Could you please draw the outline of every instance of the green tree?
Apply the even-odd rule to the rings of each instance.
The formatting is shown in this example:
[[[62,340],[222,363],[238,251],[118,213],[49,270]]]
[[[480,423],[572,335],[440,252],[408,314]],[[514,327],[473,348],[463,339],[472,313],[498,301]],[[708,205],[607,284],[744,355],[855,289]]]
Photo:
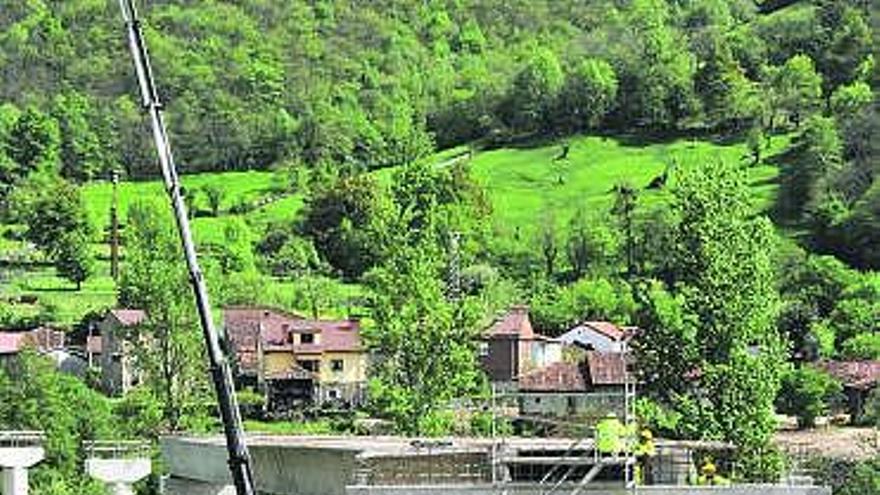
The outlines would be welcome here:
[[[628,277],[634,277],[637,272],[636,260],[637,244],[635,229],[635,212],[638,205],[638,191],[631,183],[623,182],[616,185],[614,189],[615,193],[615,197],[614,204],[611,211],[615,218],[619,229],[622,234],[627,272]]]
[[[808,120],[795,145],[798,158],[783,170],[783,185],[780,197],[783,211],[795,217],[806,214],[808,210],[818,208],[827,197],[827,193],[831,191],[832,177],[841,169],[843,161],[843,148],[834,118],[815,116]]]
[[[237,217],[233,217],[228,220],[223,227],[223,243],[218,248],[220,266],[223,274],[229,274],[235,272],[247,272],[255,270],[256,266],[251,240],[252,234],[246,223],[242,219]]]
[[[812,59],[805,55],[796,55],[785,62],[783,66],[771,72],[772,85],[774,94],[774,102],[775,112],[784,111],[798,128],[802,121],[812,113],[818,110],[821,103],[822,93],[822,76],[816,72],[815,65]]]
[[[128,212],[126,235],[126,262],[123,267],[118,299],[122,307],[143,309],[148,318],[127,337],[134,345],[138,365],[145,373],[144,385],[162,405],[164,429],[179,431],[204,412],[199,409],[208,391],[206,364],[203,354],[199,329],[182,255],[169,215],[164,213],[154,204],[140,202],[132,205]]]
[[[573,131],[595,128],[613,107],[616,100],[619,84],[615,70],[607,61],[601,59],[587,58],[576,65],[574,69],[567,75],[565,85],[562,90],[558,112],[568,130]]]
[[[66,234],[58,240],[58,246],[55,256],[55,267],[60,276],[76,284],[77,291],[81,290],[82,282],[86,281],[94,272],[94,258],[91,252],[89,237],[83,231],[74,231]]]
[[[617,231],[609,227],[607,222],[600,218],[588,216],[581,208],[574,213],[569,225],[569,236],[567,242],[567,253],[569,262],[575,278],[581,278],[590,270],[596,273],[602,273],[613,269],[618,256],[620,240]]]
[[[853,82],[858,75],[858,68],[872,52],[872,33],[867,21],[867,16],[860,7],[847,2],[840,2],[828,0],[820,0],[817,15],[819,21],[821,46],[817,59],[817,64],[825,79],[824,89],[826,95],[831,95],[835,88]]]
[[[763,111],[761,99],[756,84],[749,80],[733,55],[732,48],[724,37],[717,34],[710,37],[705,61],[698,70],[695,76],[695,87],[702,99],[705,111],[711,122],[740,129],[745,122],[754,122],[759,120]]]
[[[371,273],[368,281],[371,291],[371,303],[374,326],[365,330],[365,339],[370,349],[378,356],[370,386],[370,398],[382,412],[393,420],[401,432],[412,435],[430,432],[430,426],[452,399],[472,395],[481,383],[481,375],[476,365],[474,344],[477,333],[477,320],[468,301],[448,301],[444,295],[445,287],[441,273],[443,263],[439,250],[428,245],[413,247],[402,246],[382,267]]]
[[[48,172],[57,171],[60,157],[61,140],[59,128],[57,121],[34,106],[29,106],[22,113],[10,131],[8,145],[8,155],[20,168],[19,177],[25,177],[32,171],[40,169]]]
[[[319,253],[330,265],[339,270],[347,277],[358,277],[375,265],[378,256],[374,233],[369,229],[379,212],[381,192],[373,177],[366,175],[359,175],[336,180],[330,184],[317,187],[306,201],[301,230],[310,237]]]
[[[841,352],[842,358],[852,360],[880,360],[880,334],[873,332],[864,332],[856,335],[843,342]]]
[[[625,14],[626,36],[613,48],[619,65],[620,93],[623,114],[629,124],[651,126],[657,128],[667,127],[676,124],[679,119],[693,113],[695,96],[693,89],[693,79],[696,66],[694,58],[688,49],[686,40],[673,24],[674,17],[669,3],[661,0],[635,0],[629,4]]]
[[[53,175],[36,174],[20,185],[12,196],[11,201],[17,220],[26,225],[25,237],[45,253],[52,260],[56,260],[60,252],[64,249],[65,237],[69,235],[77,236],[82,239],[88,239],[92,231],[87,212],[79,188]]]
[[[694,361],[679,360],[679,366],[663,366],[657,369],[643,368],[650,379],[646,385],[650,394],[682,414],[677,433],[689,437],[722,438],[741,446],[745,462],[750,455],[764,452],[775,427],[773,402],[777,393],[786,355],[784,341],[776,329],[778,298],[772,264],[775,242],[772,230],[766,218],[753,218],[748,189],[740,170],[725,163],[711,163],[690,170],[677,181],[673,205],[678,219],[671,245],[665,248],[669,254],[670,280],[676,299],[660,298],[672,304],[648,305],[640,321],[642,328],[654,329],[642,336],[638,345],[640,355],[651,355],[650,349],[669,347]],[[685,313],[687,318],[666,316],[656,310],[674,308],[670,315]],[[673,328],[660,330],[665,318]]]
[[[842,391],[841,384],[824,371],[808,366],[804,366],[788,372],[783,376],[782,384],[777,401],[777,406],[780,412],[797,416],[799,428],[811,428],[815,426],[815,421],[818,417],[829,414],[831,405]]]
[[[221,206],[226,194],[226,191],[224,187],[215,183],[208,183],[203,188],[209,207],[213,216],[217,217],[219,214]]]
[[[52,114],[58,123],[61,141],[60,145],[61,175],[69,180],[79,182],[85,182],[94,178],[105,168],[105,162],[99,136],[91,124],[92,112],[91,103],[87,97],[77,92],[70,92],[65,94],[60,94],[55,97],[53,103]]]
[[[0,370],[0,427],[4,430],[36,430],[45,432],[46,460],[30,472],[32,490],[36,493],[63,494],[73,493],[95,495],[104,493],[104,487],[87,477],[81,469],[83,458],[82,446],[85,441],[114,439],[119,433],[112,416],[109,401],[76,378],[56,371],[54,363],[30,350],[26,350],[15,359],[7,362]]]
[[[544,48],[539,48],[532,53],[524,68],[519,73],[514,80],[510,95],[511,123],[517,130],[533,132],[542,129],[555,109],[558,96],[562,90],[565,80],[564,74],[557,57],[551,50]]]

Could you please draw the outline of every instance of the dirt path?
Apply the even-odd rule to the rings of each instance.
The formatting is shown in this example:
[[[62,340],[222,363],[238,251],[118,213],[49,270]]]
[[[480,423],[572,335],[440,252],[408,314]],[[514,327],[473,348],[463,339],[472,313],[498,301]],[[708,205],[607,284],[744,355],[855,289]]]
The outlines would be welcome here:
[[[787,452],[794,455],[818,456],[852,460],[862,460],[875,457],[880,455],[880,430],[868,428],[838,427],[821,427],[813,430],[795,431],[782,431],[776,434],[776,443]]]

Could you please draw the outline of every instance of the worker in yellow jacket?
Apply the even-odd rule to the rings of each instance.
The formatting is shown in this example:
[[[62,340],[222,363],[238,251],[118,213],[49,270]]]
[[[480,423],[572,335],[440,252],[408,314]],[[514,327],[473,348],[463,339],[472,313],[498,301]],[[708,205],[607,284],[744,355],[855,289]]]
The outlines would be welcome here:
[[[700,470],[700,475],[697,481],[697,485],[717,486],[730,485],[730,481],[717,473],[717,468],[711,459],[707,459],[704,463]]]
[[[603,455],[611,455],[618,456],[624,449],[624,445],[625,427],[614,413],[610,413],[597,424],[595,438],[597,451]]]
[[[643,428],[639,433],[638,443],[635,446],[634,453],[638,461],[636,468],[636,479],[638,483],[646,485],[653,484],[653,459],[656,454],[656,448],[651,430],[647,428]]]

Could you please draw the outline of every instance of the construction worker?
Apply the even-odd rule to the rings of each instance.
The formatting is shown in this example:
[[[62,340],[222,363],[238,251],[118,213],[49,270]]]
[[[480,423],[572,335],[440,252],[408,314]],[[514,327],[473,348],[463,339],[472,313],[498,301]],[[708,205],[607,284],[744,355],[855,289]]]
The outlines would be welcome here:
[[[730,481],[723,477],[717,474],[717,467],[710,458],[707,458],[700,470],[700,475],[697,484],[700,485],[712,486],[729,485]]]
[[[652,461],[656,453],[656,449],[652,432],[647,428],[640,429],[638,441],[634,449],[634,453],[638,459],[637,470],[637,474],[636,478],[640,484],[648,485],[653,483],[653,470]]]
[[[618,456],[624,449],[623,438],[625,431],[625,427],[614,413],[609,413],[596,425],[596,448],[600,454]]]

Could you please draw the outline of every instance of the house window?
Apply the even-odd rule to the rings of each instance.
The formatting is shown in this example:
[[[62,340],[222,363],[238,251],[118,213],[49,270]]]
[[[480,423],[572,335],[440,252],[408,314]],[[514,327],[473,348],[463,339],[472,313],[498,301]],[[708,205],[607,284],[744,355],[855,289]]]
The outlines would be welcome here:
[[[336,389],[330,389],[328,392],[328,398],[332,400],[334,400],[339,399],[340,395],[338,390]]]
[[[301,335],[300,339],[300,343],[303,344],[313,344],[314,342],[314,334],[310,333],[305,333]]]
[[[479,355],[482,357],[488,357],[489,355],[489,343],[487,342],[480,342],[479,347]]]
[[[298,361],[298,365],[302,368],[310,372],[316,372],[318,368],[318,362],[314,360],[304,360],[302,361]]]
[[[342,372],[344,369],[344,361],[341,359],[335,359],[331,361],[331,370],[334,372]]]

